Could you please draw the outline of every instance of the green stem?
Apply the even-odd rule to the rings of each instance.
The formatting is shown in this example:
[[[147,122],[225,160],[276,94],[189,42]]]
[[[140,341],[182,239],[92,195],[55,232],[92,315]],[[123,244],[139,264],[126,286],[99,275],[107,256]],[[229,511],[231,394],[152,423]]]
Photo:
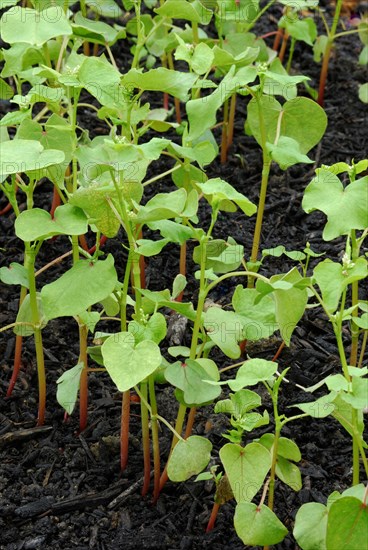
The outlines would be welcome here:
[[[359,328],[356,324],[354,319],[358,316],[358,309],[357,307],[359,298],[358,297],[359,285],[358,280],[352,282],[351,289],[352,296],[351,299],[351,305],[356,307],[351,314],[352,318],[351,323],[351,343],[350,360],[349,362],[351,366],[356,366],[358,361],[358,350],[359,332]],[[357,243],[356,234],[355,230],[351,230],[351,248],[352,246],[351,256],[352,262],[356,262],[359,254],[359,248]]]
[[[28,262],[28,271],[29,287],[30,305],[32,322],[34,326],[34,338],[35,342],[37,366],[39,399],[38,412],[38,418],[37,425],[43,425],[45,419],[46,397],[46,380],[44,358],[40,318],[37,301],[36,283],[34,267],[35,265],[36,252],[29,242],[26,242],[25,245]]]
[[[87,342],[87,338],[88,330],[87,326],[78,319],[79,327],[79,362],[83,362],[83,368],[81,374],[80,381],[79,398],[79,429],[81,433],[87,427],[88,405],[88,365]]]
[[[256,98],[257,103],[261,137],[261,144],[263,155],[263,162],[261,186],[257,214],[256,223],[254,232],[251,256],[251,262],[256,263],[257,261],[260,243],[262,225],[263,221],[265,203],[266,199],[269,176],[271,165],[271,158],[266,148],[267,137],[265,124],[260,97]],[[252,277],[249,282],[249,286],[252,287],[254,282]]]
[[[288,59],[287,63],[286,70],[288,74],[290,73],[292,61],[295,49],[296,39],[292,37],[290,46]]]
[[[149,489],[150,481],[150,446],[149,423],[149,418],[147,404],[148,391],[147,382],[143,381],[140,385],[140,392],[143,398],[141,401],[141,415],[142,437],[143,450],[144,470],[144,478],[142,490],[142,496],[146,495]]]
[[[330,58],[336,34],[336,30],[339,22],[340,14],[342,6],[342,0],[337,0],[334,17],[331,28],[328,33],[328,39],[323,57],[323,60],[321,69],[319,86],[318,101],[319,105],[323,106],[324,102],[324,96],[327,78]]]
[[[179,440],[182,432],[187,409],[185,405],[179,403],[179,407],[176,420],[175,427],[173,431],[174,435],[172,441],[168,459],[163,472],[161,476],[160,483],[160,491],[162,490],[168,479],[167,470],[168,466],[168,462],[175,446]],[[171,426],[169,426],[172,431]]]
[[[137,68],[139,65],[139,61],[140,53],[144,44],[144,35],[142,27],[141,16],[141,0],[134,0],[134,6],[136,19],[137,29],[137,43],[136,43],[134,55],[132,63],[131,68]]]
[[[151,422],[152,440],[153,452],[154,474],[154,486],[153,501],[156,502],[159,496],[160,488],[160,453],[159,436],[157,414],[158,416],[157,404],[155,392],[154,379],[154,373],[149,378],[148,385],[149,383],[149,395],[151,407]]]
[[[253,28],[256,23],[269,8],[274,4],[276,0],[270,0],[270,1],[264,8],[260,10],[254,20],[245,28],[243,32],[247,33],[248,32]]]

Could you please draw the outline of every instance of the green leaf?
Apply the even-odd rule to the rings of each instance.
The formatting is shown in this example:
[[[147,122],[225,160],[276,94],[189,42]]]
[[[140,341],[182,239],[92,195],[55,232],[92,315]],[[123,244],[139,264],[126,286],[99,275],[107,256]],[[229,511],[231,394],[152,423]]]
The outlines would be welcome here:
[[[177,19],[181,19],[206,25],[211,21],[213,13],[210,9],[206,9],[205,5],[197,0],[190,2],[186,0],[166,0],[163,5],[153,11],[162,16]]]
[[[200,473],[209,463],[211,456],[212,444],[208,439],[198,436],[192,436],[185,440],[179,440],[177,444],[176,444],[168,462],[168,476],[171,481],[178,482],[185,481],[191,477]]]
[[[132,69],[125,74],[122,80],[122,84],[129,90],[138,89],[148,91],[159,91],[166,92],[171,95],[178,98],[182,101],[187,101],[189,92],[198,77],[194,74],[174,71],[161,67],[157,69],[152,69],[144,73],[140,70]]]
[[[4,142],[1,146],[0,173],[0,180],[3,181],[7,175],[37,170],[37,171],[55,164],[59,164],[63,162],[65,158],[64,154],[61,150],[47,149],[46,151],[39,141],[15,139]]]
[[[163,238],[167,238],[170,241],[181,245],[189,239],[193,237],[193,232],[192,228],[183,225],[170,220],[160,220],[162,221],[151,222],[147,224],[150,229],[154,230],[158,230]]]
[[[157,344],[158,344],[165,338],[167,330],[165,317],[160,313],[157,312],[152,315],[146,323],[144,324],[134,320],[130,321],[128,327],[128,332],[134,335],[135,341],[137,343],[146,340],[150,340]]]
[[[313,46],[314,57],[314,61],[318,63],[322,60],[321,59],[325,54],[326,49],[329,41],[328,36],[324,35],[319,35],[321,36],[318,36]]]
[[[43,240],[55,235],[65,234],[66,235],[81,235],[86,233],[88,229],[88,224],[87,219],[84,213],[81,209],[70,204],[65,204],[56,208],[53,219],[48,212],[39,208],[35,208],[21,212],[15,222],[15,233],[22,241],[28,241]]]
[[[178,274],[175,278],[173,282],[173,284],[172,299],[176,299],[179,294],[184,291],[185,288],[187,284],[187,280],[185,276],[181,274]]]
[[[284,16],[285,24],[284,26],[281,22],[280,26],[285,27],[289,35],[293,38],[297,40],[302,41],[306,43],[312,47],[317,37],[317,29],[316,24],[312,18],[308,17],[304,19],[297,19],[299,18],[292,19],[288,16]]]
[[[368,378],[352,377],[352,391],[348,393],[341,393],[341,397],[345,402],[350,404],[354,408],[359,410],[363,410],[368,408]]]
[[[292,488],[296,492],[301,490],[303,485],[302,484],[301,473],[297,465],[286,459],[281,456],[278,456],[277,461],[276,470],[276,474],[279,479],[284,483]]]
[[[226,399],[221,401],[218,401],[215,406],[215,413],[230,414],[235,418],[241,417],[250,410],[257,407],[261,405],[261,397],[257,393],[246,389],[237,391],[235,394],[230,394],[230,399]]]
[[[233,391],[237,391],[247,386],[253,386],[262,381],[268,381],[273,377],[277,370],[277,363],[257,358],[246,360],[237,372],[236,378],[228,381],[228,385]]]
[[[218,207],[220,210],[226,207],[226,203],[230,202],[237,206],[248,216],[253,215],[257,210],[256,205],[250,201],[247,197],[235,190],[233,186],[220,178],[213,178],[203,183],[198,182],[196,185],[206,197],[207,199],[213,207]]]
[[[74,316],[86,310],[91,306],[99,302],[111,294],[115,287],[117,282],[117,276],[114,265],[114,259],[112,255],[109,255],[106,260],[100,260],[94,263],[86,260],[80,260],[57,280],[44,286],[41,291],[42,301],[46,317],[50,319],[67,316]]]
[[[231,486],[233,493],[237,503],[250,502],[260,489],[271,466],[271,457],[269,451],[263,446],[258,443],[250,443],[245,447],[235,444],[230,443],[224,445],[220,450],[220,457]]]
[[[353,229],[365,229],[367,225],[368,213],[368,175],[351,183],[344,188],[338,177],[325,168],[321,168],[316,171],[317,175],[306,188],[303,199],[302,206],[305,211],[309,213],[315,210],[319,210],[325,213],[328,220],[323,232],[323,239],[329,241],[347,233]]]
[[[164,239],[155,241],[148,239],[138,239],[136,242],[138,246],[136,252],[141,255],[146,257],[150,257],[159,254],[169,241],[169,239]]]
[[[85,364],[81,362],[72,368],[66,371],[60,376],[56,382],[57,386],[56,398],[58,402],[70,416],[74,409],[77,398],[80,382],[80,378]]]
[[[97,183],[85,188],[81,187],[70,197],[69,202],[84,210],[91,219],[91,223],[93,223],[101,233],[111,238],[116,236],[120,226],[120,222],[113,212],[108,199],[116,206],[117,198],[115,190],[109,186],[102,186]]]
[[[233,359],[239,358],[241,353],[238,343],[243,339],[243,330],[241,321],[237,315],[233,312],[224,310],[217,307],[210,307],[206,312],[204,316],[204,325],[210,338],[227,356]]]
[[[110,336],[103,344],[101,349],[105,367],[113,381],[121,392],[129,390],[145,379],[155,371],[161,364],[162,359],[160,350],[157,344],[152,341],[146,340],[139,342],[136,346],[134,336],[129,332],[122,332]]]
[[[335,550],[339,548],[345,548],[351,550],[368,550],[368,508],[357,497],[347,496],[339,499],[334,502],[329,510],[327,524],[326,550]]]
[[[362,436],[364,429],[363,412],[360,408],[357,412],[351,404],[345,401],[343,395],[337,394],[334,399],[333,403],[335,407],[332,415],[343,427],[353,438],[355,433],[361,440],[362,446],[367,449],[367,445],[364,441]],[[358,434],[356,434],[357,430]]]
[[[325,131],[327,124],[327,118],[323,109],[313,100],[303,97],[297,97],[285,102],[282,106],[275,98],[268,96],[262,96],[259,100],[253,99],[248,103],[248,123],[252,134],[260,145],[262,144],[259,116],[258,105],[262,112],[266,131],[266,142],[275,144],[277,136],[291,138],[298,143],[300,153],[305,154],[320,141]],[[313,126],[309,123],[313,119]]]
[[[274,512],[264,504],[260,506],[249,502],[245,502],[237,504],[234,517],[234,525],[237,534],[245,545],[258,546],[274,545],[280,542],[284,539],[288,532],[287,528],[283,525]]]
[[[291,137],[281,136],[275,144],[267,142],[266,147],[271,156],[272,160],[279,164],[281,169],[285,170],[298,163],[313,163],[313,161],[306,155],[300,152],[299,143]]]
[[[187,198],[187,193],[185,189],[179,189],[170,193],[158,193],[143,206],[140,207],[136,216],[136,223],[145,223],[155,221],[160,221],[169,218],[179,217],[184,214]]]
[[[28,272],[26,268],[22,265],[16,262],[12,262],[9,267],[5,267],[0,268],[0,281],[6,284],[11,284],[20,285],[29,288]]]
[[[214,56],[211,48],[205,43],[201,42],[195,47],[193,55],[190,64],[192,69],[196,74],[200,75],[204,74],[210,70],[213,62]]]
[[[86,0],[86,5],[94,12],[99,16],[102,16],[108,18],[118,18],[122,16],[123,12],[116,2],[113,0]]]
[[[277,455],[286,459],[291,460],[297,462],[301,460],[301,454],[299,448],[295,442],[287,438],[283,437],[279,437],[278,442]],[[274,434],[269,434],[264,434],[260,439],[259,442],[264,445],[270,450],[274,442]]]
[[[90,42],[105,45],[106,43],[110,45],[114,44],[120,32],[102,21],[97,21],[86,18],[79,12],[74,16],[74,22],[72,25],[74,35]],[[125,38],[125,30],[122,34],[121,38]],[[115,6],[119,9],[117,5]]]
[[[211,269],[215,273],[227,273],[235,270],[239,267],[244,256],[244,249],[242,245],[237,245],[233,239],[230,236],[227,242],[221,239],[215,239],[206,243],[206,261],[205,266],[207,270]],[[199,245],[193,249],[193,259],[195,263],[200,265],[201,259],[201,246]]]
[[[220,387],[208,383],[208,379],[218,380],[218,373],[216,365],[210,359],[205,360],[210,361],[215,367],[215,372],[217,376],[213,377],[206,371],[201,360],[195,360],[188,359],[183,363],[179,361],[167,366],[165,370],[165,378],[169,383],[183,391],[185,403],[189,405],[200,405],[212,401],[219,396],[221,392]]]
[[[256,341],[263,338],[268,338],[277,330],[277,326],[275,314],[275,302],[271,296],[264,296],[260,302],[254,303],[258,294],[257,289],[244,289],[240,284],[236,288],[232,298],[232,304],[235,311],[242,323],[243,331],[243,337],[247,340],[252,341]]]
[[[93,96],[98,100],[101,105],[113,105],[118,104],[123,92],[119,87],[121,75],[115,68],[106,61],[92,56],[85,58],[78,71],[78,78],[82,86]]]
[[[275,304],[275,312],[277,321],[281,335],[287,345],[289,345],[292,333],[304,313],[308,298],[308,293],[306,288],[298,288],[295,286],[292,288],[284,288],[275,289],[273,293]],[[270,280],[271,284],[290,283],[294,285],[303,279],[296,267],[286,274],[273,276]]]
[[[100,313],[95,311],[87,311],[80,313],[78,317],[80,324],[80,322],[87,326],[87,328],[89,332],[94,333],[96,325],[100,320]]]
[[[328,416],[333,413],[335,409],[335,405],[333,401],[336,395],[335,391],[329,394],[324,396],[314,401],[306,403],[302,403],[291,405],[300,409],[309,415],[314,418],[324,418]]]
[[[13,96],[14,95],[14,91],[13,89],[4,79],[0,78],[0,99],[6,100],[10,100]]]
[[[14,327],[13,331],[16,335],[23,336],[29,336],[34,334],[34,327],[29,325],[33,322],[33,317],[30,302],[30,297],[28,293],[20,306],[16,319],[16,323],[28,323],[23,325],[21,324]],[[49,319],[47,317],[44,312],[43,303],[41,299],[40,293],[37,293],[37,303],[38,313],[42,330],[47,324]]]
[[[186,109],[188,117],[190,130],[187,137],[188,141],[192,141],[201,136],[207,130],[216,124],[216,112],[226,100],[242,86],[254,81],[257,75],[256,70],[252,67],[242,67],[235,75],[235,66],[232,66],[223,79],[220,86],[210,95],[197,99],[188,100],[186,104]]]
[[[326,507],[322,504],[313,502],[311,503],[303,504],[296,514],[295,523],[293,534],[300,547],[304,550],[326,550],[326,535],[328,511]],[[334,550],[341,547],[342,546],[337,546]]]
[[[341,295],[344,289],[348,287],[352,282],[366,278],[368,273],[367,261],[362,257],[349,265],[345,266],[327,259],[319,263],[313,271],[313,276],[321,291],[324,304],[328,311],[333,313],[337,310]]]
[[[41,12],[33,9],[17,7],[17,9],[7,11],[1,18],[2,35],[2,39],[6,42],[10,44],[21,42],[37,46],[41,46],[51,39],[60,36],[68,36],[72,34],[72,28],[63,10],[56,6],[51,6],[46,8]]]

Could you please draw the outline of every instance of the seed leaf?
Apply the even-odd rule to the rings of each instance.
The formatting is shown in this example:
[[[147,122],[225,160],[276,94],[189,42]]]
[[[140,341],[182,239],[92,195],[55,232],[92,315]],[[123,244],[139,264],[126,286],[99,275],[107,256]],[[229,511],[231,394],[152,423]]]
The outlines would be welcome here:
[[[235,510],[234,523],[235,529],[238,535],[246,546],[265,546],[277,544],[282,541],[288,532],[287,528],[283,525],[274,512],[267,506],[263,504],[259,507],[255,504],[248,502],[244,502],[237,505]]]
[[[80,260],[57,280],[44,286],[41,291],[42,301],[46,317],[50,319],[67,316],[75,316],[86,310],[91,306],[99,302],[111,294],[115,287],[117,282],[117,275],[115,269],[113,256],[109,255],[106,260],[100,260],[94,263],[84,260]]]
[[[326,507],[321,503],[311,503],[303,504],[296,514],[295,523],[293,534],[300,547],[304,550],[326,550],[326,533],[328,512]],[[342,546],[336,546],[335,549],[342,548]]]
[[[61,377],[57,380],[57,388],[56,397],[58,402],[64,409],[70,416],[74,409],[77,398],[80,383],[80,379],[82,371],[85,363],[81,362],[72,368],[64,372]]]
[[[191,477],[200,473],[209,463],[211,456],[212,444],[208,439],[198,436],[192,436],[185,440],[180,440],[175,446],[168,463],[168,476],[171,481],[178,482],[185,481]]]
[[[344,188],[339,178],[326,169],[322,168],[316,171],[317,175],[306,188],[302,204],[303,209],[308,213],[318,209],[327,215],[327,223],[324,228],[323,235],[324,240],[329,241],[347,233],[353,229],[365,229],[367,225],[368,213],[368,176],[363,177],[351,183]]]
[[[18,7],[14,10],[9,10],[3,15],[1,23],[2,29],[2,39],[7,43],[12,44],[20,42],[30,44],[36,46],[41,46],[52,38],[60,36],[72,35],[72,29],[62,9],[56,6],[51,6],[40,11],[28,8],[22,8]]]
[[[103,344],[101,349],[105,367],[118,389],[122,392],[129,390],[141,382],[156,370],[161,364],[162,359],[159,347],[152,341],[146,340],[139,342],[136,346],[134,335],[129,332],[122,332],[110,336]]]
[[[238,503],[251,501],[261,487],[268,472],[271,466],[271,456],[268,450],[264,446],[257,443],[251,443],[244,447],[231,443],[227,443],[220,450],[220,457],[227,475],[235,498]]]
[[[88,228],[87,218],[83,211],[79,208],[70,204],[65,204],[56,208],[53,220],[50,214],[45,210],[38,208],[34,208],[30,210],[23,211],[17,218],[15,222],[15,231],[17,236],[24,241],[33,241],[41,239],[46,239],[52,236],[61,234],[70,235],[81,235],[87,232]]]
[[[327,525],[326,550],[334,550],[338,548],[344,548],[364,550],[368,550],[368,507],[361,502],[358,498],[350,496],[344,496],[333,503],[328,514]]]

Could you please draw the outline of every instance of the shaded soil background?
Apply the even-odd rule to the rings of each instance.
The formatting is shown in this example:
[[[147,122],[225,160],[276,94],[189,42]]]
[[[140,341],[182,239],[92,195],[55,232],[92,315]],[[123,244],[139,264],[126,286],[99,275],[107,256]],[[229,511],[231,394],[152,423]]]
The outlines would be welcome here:
[[[78,332],[74,320],[62,319],[50,322],[43,332],[48,382],[47,429],[26,440],[4,441],[3,435],[34,426],[37,412],[37,378],[33,340],[25,339],[22,371],[12,397],[4,399],[11,372],[15,338],[12,333],[0,334],[1,377],[0,382],[0,550],[40,549],[93,549],[134,548],[183,550],[207,548],[236,550],[244,547],[233,529],[234,501],[221,507],[214,531],[206,536],[204,532],[212,507],[214,488],[210,483],[167,484],[155,507],[150,497],[140,497],[142,469],[139,405],[132,405],[130,458],[127,470],[120,475],[119,462],[120,395],[105,373],[91,374],[89,378],[90,399],[88,428],[79,436],[77,412],[65,422],[62,410],[55,400],[56,381],[63,372],[76,364],[78,356]],[[325,99],[328,127],[320,146],[309,155],[316,160],[315,165],[291,167],[286,173],[274,166],[271,174],[262,239],[262,249],[284,244],[290,250],[301,250],[309,240],[313,251],[324,252],[335,260],[340,258],[344,245],[343,239],[325,243],[321,236],[325,218],[319,213],[305,214],[301,207],[303,191],[313,175],[316,165],[363,159],[367,151],[367,107],[358,100],[358,84],[366,82],[366,71],[357,64],[361,44],[355,35],[339,40],[337,50],[331,62]],[[322,420],[306,419],[284,427],[283,435],[294,439],[301,449],[303,488],[298,494],[278,483],[276,491],[276,513],[291,532],[298,507],[309,501],[325,502],[331,491],[348,488],[351,478],[351,441],[333,418]],[[320,311],[308,310],[295,331],[290,348],[284,350],[279,360],[280,368],[290,367],[288,384],[282,386],[279,409],[286,413],[288,405],[306,400],[306,396],[295,384],[307,386],[340,369],[333,333]],[[255,202],[258,197],[261,168],[261,153],[254,140],[243,133],[246,105],[239,97],[234,144],[224,167],[217,158],[207,171],[209,177],[222,177]],[[179,250],[175,245],[166,247],[160,256],[147,260],[147,283],[154,290],[169,287],[178,270]],[[226,441],[221,434],[230,426],[225,416],[213,414],[213,407],[206,407],[198,412],[195,433],[208,436],[214,445],[213,462],[219,464],[218,451]],[[220,215],[214,234],[225,239],[229,234],[250,250],[255,220],[237,213]],[[0,216],[0,266],[22,260],[22,244],[13,233],[14,215]],[[297,43],[292,71],[310,76],[312,86],[317,87],[320,66],[313,62],[311,48]],[[18,306],[18,288],[2,285],[0,297],[0,326],[14,321]],[[175,420],[177,405],[171,388],[162,385],[158,389],[159,413],[170,421]],[[44,243],[38,258],[37,268],[63,253],[70,245],[61,237]],[[281,342],[277,335],[272,339],[251,344],[247,350],[250,356],[271,359]],[[126,259],[118,239],[108,240],[104,250],[114,254],[120,276]],[[51,186],[45,182],[36,189],[35,205],[48,209],[51,202]],[[292,265],[289,260],[270,258],[263,268],[263,273],[286,272]],[[226,305],[238,281],[231,279],[210,297]],[[106,132],[90,112],[81,113],[79,123],[94,133]],[[161,441],[162,462],[166,461],[171,439],[166,428],[162,426]],[[66,262],[47,271],[47,283],[61,275],[68,266]],[[271,15],[263,18],[258,34],[276,29]],[[276,549],[298,548],[290,534]],[[192,278],[183,300],[195,300],[195,284]],[[171,180],[163,180],[153,191],[173,190]],[[208,209],[203,205],[200,211],[200,223],[208,225]],[[214,358],[220,367],[228,365],[230,360],[218,353]],[[272,430],[272,424],[251,434],[251,439]],[[125,51],[114,52],[123,67]],[[163,171],[171,165],[155,164],[151,169]],[[270,403],[264,395],[264,406],[271,412]],[[38,278],[40,288],[46,281],[46,275]],[[189,274],[193,273],[193,265],[189,259]],[[1,109],[5,112],[10,106],[2,104]],[[125,492],[119,502],[113,500]],[[0,210],[6,201],[0,199]],[[116,328],[110,323],[107,330]]]

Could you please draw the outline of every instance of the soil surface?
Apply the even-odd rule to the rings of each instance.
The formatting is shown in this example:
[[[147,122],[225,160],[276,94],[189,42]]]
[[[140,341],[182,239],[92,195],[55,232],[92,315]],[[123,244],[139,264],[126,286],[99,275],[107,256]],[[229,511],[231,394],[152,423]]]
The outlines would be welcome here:
[[[4,398],[12,368],[15,338],[11,332],[0,334],[1,377],[0,382],[0,550],[36,549],[127,550],[136,548],[182,550],[209,548],[213,550],[244,548],[233,527],[234,501],[221,506],[214,531],[204,534],[212,507],[214,488],[211,483],[189,481],[181,484],[167,483],[156,505],[152,505],[152,496],[141,497],[142,460],[139,405],[132,404],[130,454],[128,468],[121,475],[119,464],[119,440],[121,397],[105,373],[92,373],[89,378],[90,399],[88,429],[78,435],[78,410],[67,420],[55,399],[56,381],[65,370],[75,365],[78,357],[78,331],[73,319],[51,321],[43,333],[48,383],[46,425],[34,431],[37,412],[37,377],[33,339],[25,339],[22,370],[11,399]],[[302,250],[308,240],[313,250],[323,252],[333,259],[341,258],[343,239],[325,243],[321,236],[325,218],[319,212],[306,216],[301,207],[303,191],[313,176],[316,165],[364,159],[367,149],[367,107],[358,100],[358,85],[366,81],[366,72],[357,63],[361,44],[355,34],[340,40],[331,62],[325,99],[328,127],[320,146],[309,155],[316,160],[315,165],[298,165],[284,172],[274,166],[271,174],[262,239],[262,249],[284,244],[290,250]],[[323,502],[332,491],[348,488],[351,478],[351,440],[333,418],[301,420],[285,427],[283,434],[295,440],[301,451],[302,490],[297,493],[279,483],[276,489],[276,511],[281,521],[292,531],[295,514],[302,504],[310,501]],[[334,336],[324,316],[318,311],[308,310],[294,333],[290,348],[284,349],[279,359],[280,370],[289,366],[289,383],[284,383],[280,398],[280,410],[287,412],[286,406],[307,400],[296,384],[307,386],[340,369]],[[262,155],[254,140],[243,133],[246,103],[238,99],[234,144],[225,167],[216,159],[208,169],[209,177],[223,177],[252,200],[258,200]],[[147,262],[147,284],[153,290],[169,287],[178,270],[179,250],[174,245],[165,248],[163,253]],[[218,451],[226,441],[221,434],[230,426],[226,417],[213,414],[213,405],[198,411],[194,433],[209,436],[214,446],[214,463],[219,463]],[[214,235],[224,238],[230,235],[250,249],[254,219],[235,214],[221,214]],[[0,266],[22,261],[22,244],[13,233],[14,215],[10,212],[0,217]],[[311,48],[297,43],[292,71],[310,76],[312,87],[318,84],[319,66],[313,62]],[[0,326],[13,322],[17,311],[19,288],[2,285],[0,297]],[[169,386],[158,387],[159,413],[171,422],[176,418],[177,403]],[[38,269],[68,249],[68,240],[59,237],[44,244],[38,258]],[[251,356],[272,359],[282,340],[276,337],[250,345],[246,352]],[[264,275],[287,271],[293,264],[287,260],[272,258],[263,267]],[[35,195],[36,205],[48,209],[51,202],[51,185],[44,183],[38,187]],[[121,270],[125,258],[118,238],[107,241],[104,251],[113,253]],[[237,281],[230,281],[210,297],[215,301],[227,303]],[[88,112],[78,122],[95,133],[106,132]],[[161,427],[161,462],[166,460],[171,440],[168,429]],[[67,261],[47,271],[47,283],[62,274],[69,265]],[[265,16],[259,34],[276,29],[274,19]],[[276,549],[298,548],[291,534]],[[192,280],[183,300],[196,300]],[[218,353],[214,358],[220,367],[228,365],[230,360]],[[208,225],[208,211],[204,206],[200,212],[201,224]],[[154,190],[172,190],[173,183],[168,179]],[[272,425],[251,433],[250,438],[255,438],[272,429]],[[126,53],[114,51],[122,67]],[[270,403],[264,395],[264,405],[271,412]],[[38,280],[41,287],[46,281],[43,274]],[[169,167],[162,164],[158,167],[162,172]],[[7,202],[1,198],[0,211]],[[189,260],[189,273],[194,268]],[[109,323],[108,331],[116,329]]]

